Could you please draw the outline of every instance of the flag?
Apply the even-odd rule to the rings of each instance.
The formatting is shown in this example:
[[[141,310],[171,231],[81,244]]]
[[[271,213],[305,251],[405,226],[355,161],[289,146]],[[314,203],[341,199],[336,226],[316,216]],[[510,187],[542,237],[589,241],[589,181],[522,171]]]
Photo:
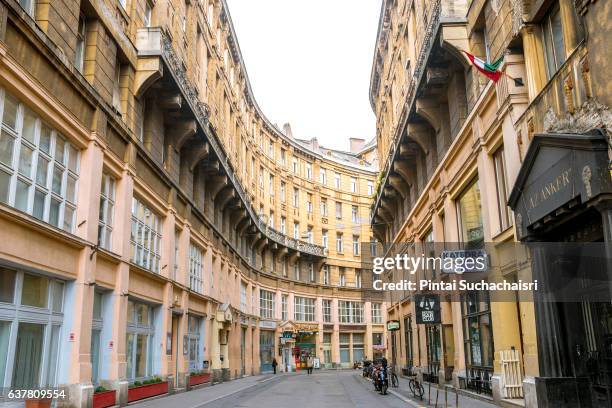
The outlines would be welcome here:
[[[499,80],[502,74],[498,69],[501,64],[503,60],[503,54],[499,59],[492,63],[488,63],[475,56],[471,54],[466,51],[463,51],[468,57],[472,64],[482,73],[489,78],[495,82]]]

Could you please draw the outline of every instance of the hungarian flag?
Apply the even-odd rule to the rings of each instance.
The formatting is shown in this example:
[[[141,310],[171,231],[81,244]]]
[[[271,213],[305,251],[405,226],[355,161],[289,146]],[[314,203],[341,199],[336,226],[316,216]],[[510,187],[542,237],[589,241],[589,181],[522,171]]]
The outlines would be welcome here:
[[[492,63],[488,63],[475,56],[471,54],[466,51],[463,51],[468,57],[472,64],[482,73],[489,78],[495,82],[499,80],[502,74],[498,69],[501,64],[503,60],[503,54],[499,59]]]

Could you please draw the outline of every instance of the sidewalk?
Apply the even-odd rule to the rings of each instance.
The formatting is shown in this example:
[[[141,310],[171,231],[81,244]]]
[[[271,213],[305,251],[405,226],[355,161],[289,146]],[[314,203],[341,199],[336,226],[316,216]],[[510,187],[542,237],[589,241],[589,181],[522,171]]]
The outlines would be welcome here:
[[[208,385],[186,392],[182,392],[167,396],[141,401],[137,401],[130,404],[138,408],[165,408],[169,407],[194,408],[218,400],[249,388],[275,380],[279,381],[284,375],[263,374],[264,375],[251,376],[212,385]]]
[[[422,401],[414,397],[408,386],[408,378],[399,376],[399,388],[394,388],[390,387],[387,392],[395,396],[404,401],[414,408],[428,407],[445,408],[495,408],[499,407],[492,402],[486,402],[475,397],[471,397],[460,391],[457,395],[453,387],[440,387],[432,384],[430,390],[428,382],[423,384],[425,391]],[[447,388],[446,401],[445,398],[445,388]],[[437,404],[436,403],[436,394],[437,392]]]

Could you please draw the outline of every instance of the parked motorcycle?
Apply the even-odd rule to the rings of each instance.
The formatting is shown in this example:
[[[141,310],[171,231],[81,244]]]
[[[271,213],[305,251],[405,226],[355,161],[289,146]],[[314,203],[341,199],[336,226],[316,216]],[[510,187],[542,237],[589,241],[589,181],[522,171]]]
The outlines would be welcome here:
[[[386,395],[389,384],[388,379],[387,367],[383,365],[375,366],[373,370],[372,376],[374,385],[376,391],[380,392],[382,395]]]
[[[373,368],[372,361],[368,360],[364,360],[363,363],[363,365],[362,376],[368,378],[371,376],[372,368]]]

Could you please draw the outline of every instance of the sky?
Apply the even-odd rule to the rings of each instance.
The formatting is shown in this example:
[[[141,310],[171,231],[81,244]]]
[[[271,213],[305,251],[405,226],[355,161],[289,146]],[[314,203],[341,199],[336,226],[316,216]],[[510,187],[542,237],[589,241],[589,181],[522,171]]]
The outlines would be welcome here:
[[[380,0],[227,0],[229,9],[252,88],[258,104],[268,119],[282,128],[283,123],[290,122],[294,137],[302,139],[318,138],[320,146],[348,150],[350,137],[364,138],[368,141],[375,136],[375,118],[369,102],[369,83],[381,4]]]

